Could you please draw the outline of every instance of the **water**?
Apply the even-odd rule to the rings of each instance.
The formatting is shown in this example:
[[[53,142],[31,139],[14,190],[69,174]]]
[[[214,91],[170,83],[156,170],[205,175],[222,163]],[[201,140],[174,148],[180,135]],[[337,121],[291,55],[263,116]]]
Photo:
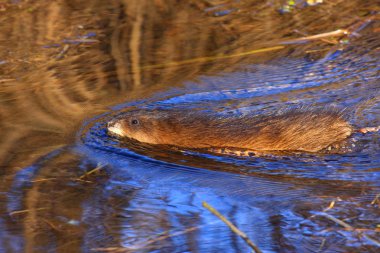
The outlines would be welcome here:
[[[77,1],[46,2],[12,1],[0,5],[0,71],[0,252],[167,252],[249,252],[249,247],[222,222],[201,205],[205,201],[215,207],[254,241],[263,252],[377,252],[379,245],[379,201],[375,198],[380,192],[380,133],[354,134],[356,150],[345,154],[293,154],[281,156],[240,158],[190,151],[180,151],[132,142],[122,144],[106,134],[106,122],[126,110],[142,108],[190,109],[213,113],[242,115],[253,112],[264,114],[295,106],[344,107],[353,124],[359,127],[380,125],[379,36],[378,7],[376,1],[324,2],[318,5],[296,0],[295,6],[285,1],[186,1],[179,3],[172,1],[89,1],[84,4]],[[324,38],[300,43],[291,40],[304,36],[324,33],[348,28],[350,36]],[[321,213],[330,206],[327,213],[360,230],[351,231],[328,219]]]

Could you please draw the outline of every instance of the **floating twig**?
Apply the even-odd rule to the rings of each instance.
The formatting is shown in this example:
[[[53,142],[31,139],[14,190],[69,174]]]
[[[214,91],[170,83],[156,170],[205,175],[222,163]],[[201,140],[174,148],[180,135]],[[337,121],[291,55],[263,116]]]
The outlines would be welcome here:
[[[64,43],[69,44],[92,44],[97,43],[100,41],[96,39],[89,39],[83,38],[85,39],[80,39],[64,40]]]
[[[323,210],[325,212],[331,209],[335,206],[335,200],[331,201],[328,207]]]
[[[380,193],[378,194],[377,194],[371,203],[371,205],[373,205],[377,202],[379,204],[380,204],[380,200],[379,202],[380,197]]]
[[[63,57],[68,51],[70,47],[70,45],[66,44],[60,52],[56,57],[58,59],[64,58]]]
[[[95,182],[90,181],[77,178],[72,180],[85,183],[88,183],[92,184]]]
[[[262,252],[249,238],[245,233],[240,230],[226,218],[214,208],[207,203],[208,202],[202,202],[202,206],[206,208],[212,213],[224,222],[233,232],[239,236],[252,248],[254,252],[258,253],[262,253]]]
[[[22,214],[27,213],[32,211],[36,211],[48,209],[46,208],[37,208],[35,209],[31,209],[19,210],[11,212],[8,214],[12,216],[18,214]]]
[[[331,39],[337,36],[329,36],[326,38],[320,38],[320,40],[329,44],[333,44],[334,45],[338,44],[338,41],[335,39]],[[310,37],[310,35],[307,34],[300,31],[296,29],[295,31],[294,29],[295,32],[300,34],[304,37]],[[315,36],[316,35],[311,35],[311,36]]]
[[[322,216],[338,224],[348,230],[351,231],[357,232],[359,235],[365,238],[373,243],[378,247],[380,247],[380,241],[377,240],[357,230],[349,224],[331,215],[324,212],[323,212],[316,215],[321,216]]]
[[[42,219],[44,222],[48,224],[51,228],[57,232],[61,232],[61,231],[58,227],[48,220],[46,219]]]
[[[97,167],[87,172],[78,178],[80,180],[81,180],[86,177],[98,171],[103,168],[104,168],[104,165],[100,163],[100,164],[97,165]]]
[[[330,32],[322,33],[314,35],[308,36],[303,37],[285,41],[281,42],[280,44],[286,45],[287,44],[294,44],[307,42],[317,40],[323,40],[327,38],[334,37],[339,37],[344,36],[349,34],[349,31],[345,29],[340,29]]]
[[[43,179],[38,179],[32,180],[29,182],[36,183],[43,182],[57,180],[57,178],[41,178]]]
[[[339,38],[347,36],[345,37],[359,36],[358,32],[365,28],[367,26],[371,23],[372,23],[375,18],[376,17],[372,16],[368,18],[367,19],[358,21],[353,24],[346,29],[338,29],[334,31],[307,36],[299,31],[295,31],[304,35],[304,37],[289,40],[281,42],[280,44],[286,45],[287,44],[292,44],[303,43],[316,40],[320,40],[326,42],[330,44],[337,44],[340,42],[338,41],[332,41],[328,38],[337,37]]]
[[[323,238],[323,239],[318,250],[319,253],[325,245],[326,241],[326,238]]]

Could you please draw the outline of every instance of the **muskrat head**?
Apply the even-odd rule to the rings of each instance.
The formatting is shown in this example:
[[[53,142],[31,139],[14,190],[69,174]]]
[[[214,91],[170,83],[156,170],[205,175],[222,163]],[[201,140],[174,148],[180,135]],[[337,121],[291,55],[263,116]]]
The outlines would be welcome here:
[[[161,121],[163,117],[163,114],[158,115],[153,112],[147,111],[130,111],[109,122],[107,125],[108,133],[111,135],[121,138],[125,137],[134,139],[142,142],[154,144],[158,144],[160,143],[159,139],[161,135],[157,134],[157,128],[160,120]]]

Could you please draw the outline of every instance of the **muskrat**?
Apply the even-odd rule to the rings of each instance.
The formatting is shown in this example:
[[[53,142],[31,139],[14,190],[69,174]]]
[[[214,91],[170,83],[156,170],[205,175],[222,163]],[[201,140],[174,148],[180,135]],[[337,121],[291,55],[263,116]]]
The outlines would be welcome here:
[[[355,129],[345,118],[343,112],[335,109],[310,109],[300,108],[286,110],[281,113],[266,115],[227,116],[211,115],[204,112],[158,110],[136,110],[128,112],[108,123],[108,130],[111,135],[131,138],[144,143],[169,145],[191,149],[235,148],[243,150],[262,151],[289,151],[318,152],[339,145],[355,132],[377,131],[379,128],[371,128]]]

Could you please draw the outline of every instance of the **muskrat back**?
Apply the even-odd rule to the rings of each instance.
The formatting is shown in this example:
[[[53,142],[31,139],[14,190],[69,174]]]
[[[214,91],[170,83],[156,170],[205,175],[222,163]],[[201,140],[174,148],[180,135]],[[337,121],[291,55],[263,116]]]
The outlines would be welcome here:
[[[322,109],[318,110],[308,109],[292,109],[279,114],[259,116],[255,115],[247,115],[243,117],[210,115],[203,112],[181,111],[164,111],[136,110],[128,112],[108,124],[108,129],[111,134],[121,137],[128,137],[144,143],[170,145],[192,149],[197,148],[225,147],[261,151],[298,151],[317,152],[327,148],[332,145],[343,141],[353,133],[354,129],[343,116],[342,112],[332,109]]]

